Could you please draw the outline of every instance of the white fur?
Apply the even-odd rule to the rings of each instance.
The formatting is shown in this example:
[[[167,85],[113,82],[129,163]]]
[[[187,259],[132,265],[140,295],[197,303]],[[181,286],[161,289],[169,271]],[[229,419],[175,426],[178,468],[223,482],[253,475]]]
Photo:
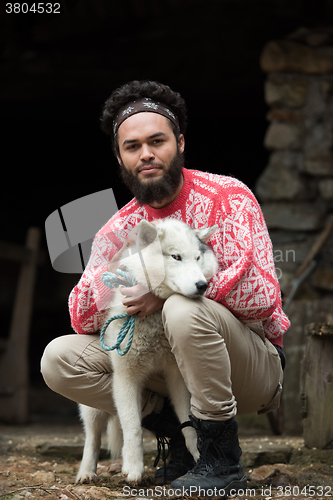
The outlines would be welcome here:
[[[142,318],[136,318],[132,346],[126,355],[120,356],[116,350],[109,352],[113,369],[113,396],[119,419],[104,412],[80,405],[80,411],[85,426],[86,438],[82,461],[76,480],[83,483],[96,480],[96,471],[102,431],[108,421],[108,443],[113,457],[117,456],[122,448],[123,465],[121,470],[127,477],[127,481],[133,484],[139,484],[144,472],[141,418],[141,397],[145,382],[151,373],[160,373],[164,376],[171,399],[180,422],[186,421],[190,412],[190,396],[164,333],[161,310]],[[204,292],[199,293],[196,283],[206,284],[217,270],[217,261],[212,251],[205,243],[217,228],[216,224],[212,228],[194,230],[178,220],[169,219],[158,222],[155,226],[144,220],[140,222],[136,242],[122,258],[122,262],[133,274],[138,281],[151,287],[155,295],[165,299],[174,293],[178,293],[194,299]],[[104,341],[108,347],[115,344],[123,319],[112,321],[106,331]],[[183,430],[187,447],[197,461],[198,455],[195,429],[186,426]],[[105,320],[117,314],[122,314],[126,311],[121,301],[122,296],[117,288]],[[127,342],[126,338],[121,346],[123,350]]]

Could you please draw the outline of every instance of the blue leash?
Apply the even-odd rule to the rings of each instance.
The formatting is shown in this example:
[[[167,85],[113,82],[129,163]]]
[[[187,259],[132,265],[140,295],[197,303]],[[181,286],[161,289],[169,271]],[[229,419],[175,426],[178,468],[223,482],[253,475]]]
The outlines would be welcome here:
[[[109,351],[117,349],[118,354],[121,356],[125,355],[129,350],[132,344],[135,325],[135,315],[130,315],[125,313],[121,315],[115,315],[106,322],[101,331],[100,336],[100,342],[103,349]],[[106,330],[111,322],[117,319],[121,319],[122,318],[126,318],[119,332],[116,344],[111,347],[107,347],[104,343],[104,337]],[[110,272],[104,272],[101,277],[102,282],[111,289],[120,285],[125,283],[120,280],[118,276]],[[136,281],[131,272],[127,271],[130,275],[130,277],[120,269],[117,269],[117,273],[131,284],[126,286],[132,286],[136,284]],[[120,346],[121,344],[126,337],[129,332],[128,344],[122,352]]]

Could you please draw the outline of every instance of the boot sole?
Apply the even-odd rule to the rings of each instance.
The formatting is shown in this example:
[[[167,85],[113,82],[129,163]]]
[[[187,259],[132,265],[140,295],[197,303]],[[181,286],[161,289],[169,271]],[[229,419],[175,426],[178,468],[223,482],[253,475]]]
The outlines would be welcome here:
[[[242,479],[236,481],[232,481],[225,489],[225,495],[220,497],[221,500],[228,497],[231,493],[232,496],[237,496],[238,491],[243,490],[241,491],[245,492],[247,488],[247,480],[245,475]]]
[[[245,492],[247,487],[247,480],[245,475],[240,479],[234,480],[223,488],[211,487],[191,486],[174,486],[174,489],[184,488],[185,492],[186,490],[190,492],[191,496],[198,496],[206,498],[211,498],[212,496],[217,497],[221,500],[228,498],[230,495],[236,497],[239,491]]]

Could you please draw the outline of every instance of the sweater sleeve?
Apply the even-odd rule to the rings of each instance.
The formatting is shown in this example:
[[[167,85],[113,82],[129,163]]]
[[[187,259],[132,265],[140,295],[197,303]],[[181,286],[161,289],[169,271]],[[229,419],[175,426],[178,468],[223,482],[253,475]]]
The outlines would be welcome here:
[[[227,307],[244,323],[251,323],[261,321],[266,324],[270,322],[274,314],[279,310],[282,315],[280,289],[275,270],[272,245],[260,206],[251,191],[247,187],[239,187],[230,191],[222,201],[217,220],[221,230],[211,237],[212,246],[219,260],[220,267],[219,271],[211,281],[207,296],[212,299],[221,303]]]
[[[106,287],[101,280],[101,275],[107,270],[107,266],[113,255],[118,251],[121,246],[114,238],[110,238],[110,234],[102,234],[98,233],[93,242],[90,258],[86,268],[79,281],[70,294],[68,303],[71,322],[72,327],[76,333],[83,334],[95,333],[101,329],[104,323],[105,311],[111,300],[113,291]]]
[[[132,200],[108,221],[95,236],[92,246],[90,257],[87,265],[79,281],[70,294],[68,303],[72,328],[79,334],[88,334],[97,332],[103,327],[105,319],[106,310],[110,305],[113,293],[113,291],[106,287],[101,280],[101,275],[107,270],[107,266],[112,258],[122,247],[130,230],[139,223],[143,217],[141,208]]]

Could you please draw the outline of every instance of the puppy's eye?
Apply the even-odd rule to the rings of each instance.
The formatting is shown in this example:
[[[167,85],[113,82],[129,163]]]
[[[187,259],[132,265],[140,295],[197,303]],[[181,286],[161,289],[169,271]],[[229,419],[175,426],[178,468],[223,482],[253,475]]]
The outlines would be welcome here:
[[[198,262],[200,260],[200,256],[199,255],[196,259]]]
[[[176,260],[181,261],[182,259],[180,255],[178,254],[175,254],[171,255],[172,258]]]

